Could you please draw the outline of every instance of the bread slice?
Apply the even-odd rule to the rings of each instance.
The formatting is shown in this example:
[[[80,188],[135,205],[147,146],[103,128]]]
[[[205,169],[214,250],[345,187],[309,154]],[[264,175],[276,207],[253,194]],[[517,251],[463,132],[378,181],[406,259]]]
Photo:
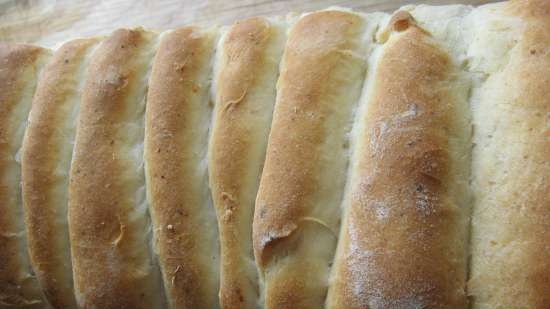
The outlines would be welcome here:
[[[35,46],[19,44],[0,43],[0,213],[0,308],[43,308],[45,305],[42,294],[31,268],[27,252],[26,238],[20,187],[21,179],[20,150],[22,143],[28,114],[39,74],[50,54],[48,50]]]
[[[256,203],[253,231],[254,250],[257,264],[262,276],[264,299],[262,303],[266,308],[322,308],[327,290],[329,271],[335,248],[340,214],[339,208],[346,175],[349,143],[348,136],[351,127],[353,111],[359,97],[364,78],[368,45],[373,33],[369,21],[360,15],[342,10],[328,10],[308,14],[300,18],[290,31],[281,66],[281,74],[278,82],[277,97],[265,162]]]
[[[258,273],[255,266],[252,248],[252,223],[255,200],[264,159],[275,98],[279,64],[286,37],[286,25],[284,19],[251,18],[236,23],[227,29],[219,43],[215,69],[216,73],[214,87],[215,107],[209,151],[209,178],[214,204],[217,212],[221,249],[221,261],[220,303],[223,308],[248,309],[257,308],[259,292],[258,281]]]
[[[460,70],[448,53],[423,29],[418,27],[409,12],[401,11],[394,14],[385,31],[380,36],[383,44],[375,53],[373,76],[366,88],[365,100],[367,105],[359,120],[358,129],[354,131],[355,146],[349,190],[344,205],[346,213],[338,246],[326,308],[465,308],[467,304],[465,290],[467,269],[468,201],[467,189],[469,170],[468,86],[461,78]]]
[[[482,79],[474,91],[472,100],[474,128],[473,172],[472,187],[475,199],[472,218],[470,294],[472,298],[472,308],[478,309],[493,308],[550,308],[550,2],[545,0],[515,0],[509,2],[484,6],[477,9],[471,17],[474,31],[469,51],[471,70],[480,73]]]
[[[154,53],[155,35],[140,29],[129,30],[123,29],[116,31],[103,41],[94,52],[89,66],[82,96],[73,160],[70,172],[69,197],[69,224],[75,295],[78,308],[118,309],[123,308],[141,309],[163,308],[162,291],[157,268],[154,264],[150,249],[150,237],[151,231],[145,194],[145,180],[143,166],[144,108],[149,66]]]
[[[170,308],[206,309],[218,308],[219,266],[219,245],[215,214],[208,185],[206,160],[208,133],[212,111],[209,95],[215,41],[217,33],[216,29],[202,29],[194,27],[187,27],[172,31],[163,35],[154,61],[149,88],[146,117],[146,163],[147,189],[155,233],[155,245],[163,275],[166,294]]]
[[[85,76],[85,69],[92,49],[99,39],[78,39],[64,44],[55,53],[43,71],[34,96],[22,149],[22,192],[28,241],[28,248],[32,266],[49,304],[54,308],[72,309],[76,308],[73,289],[67,214],[69,174],[80,98]]]

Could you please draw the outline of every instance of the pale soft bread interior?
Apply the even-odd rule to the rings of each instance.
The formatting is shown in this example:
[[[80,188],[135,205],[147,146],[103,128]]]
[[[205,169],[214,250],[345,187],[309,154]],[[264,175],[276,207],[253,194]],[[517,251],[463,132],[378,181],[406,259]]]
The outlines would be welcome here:
[[[279,64],[286,38],[286,21],[281,18],[251,18],[236,23],[225,30],[219,42],[216,58],[213,94],[215,105],[209,151],[209,180],[218,219],[221,249],[220,288],[220,303],[223,308],[257,308],[259,295],[258,274],[254,260],[252,245],[252,223],[255,199],[257,192],[264,159],[275,99]]]
[[[219,281],[219,241],[215,214],[208,185],[206,156],[208,135],[212,110],[209,93],[212,74],[212,62],[217,34],[217,28],[203,29],[196,27],[186,27],[163,34],[154,62],[149,87],[146,118],[146,164],[147,188],[155,235],[154,246],[158,254],[168,301],[170,308],[207,309],[219,307],[218,295]]]
[[[82,96],[73,160],[70,173],[69,198],[69,227],[76,302],[79,308],[164,308],[162,291],[158,273],[149,246],[151,230],[145,194],[145,182],[143,164],[144,112],[148,76],[156,42],[155,34],[139,29],[121,29],[108,36],[94,52],[89,66]]]
[[[28,115],[39,75],[50,54],[48,50],[35,46],[19,44],[11,45],[0,42],[0,213],[0,308],[44,308],[48,305],[44,301],[42,292],[32,270],[28,256],[27,249],[23,209],[21,197],[21,157],[20,150],[22,143]]]
[[[475,199],[472,218],[471,255],[471,270],[469,288],[473,308],[550,308],[550,302],[550,75],[550,2],[542,0],[514,1],[477,8],[469,17],[472,24],[471,46],[468,50],[471,70],[479,74],[479,82],[473,92],[472,101],[474,132],[473,140],[472,187]]]
[[[76,307],[73,290],[67,215],[69,175],[80,96],[85,78],[85,69],[94,46],[99,41],[96,39],[78,39],[64,44],[55,53],[43,70],[34,96],[24,140],[22,152],[22,189],[29,254],[33,269],[49,304],[54,308],[72,309]]]
[[[277,87],[277,98],[268,145],[266,159],[256,202],[253,237],[256,260],[261,273],[263,304],[264,308],[319,308],[323,305],[327,289],[329,268],[335,248],[340,214],[339,208],[345,179],[352,117],[364,79],[367,52],[374,30],[369,18],[350,12],[335,9],[303,15],[290,30],[281,65],[281,73]]]

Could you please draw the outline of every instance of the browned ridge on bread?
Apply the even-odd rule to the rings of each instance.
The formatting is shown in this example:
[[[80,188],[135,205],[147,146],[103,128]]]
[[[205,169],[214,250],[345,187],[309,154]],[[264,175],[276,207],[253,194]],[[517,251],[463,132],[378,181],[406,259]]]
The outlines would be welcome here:
[[[336,245],[340,200],[344,185],[347,160],[347,137],[352,121],[352,111],[359,96],[365,70],[364,55],[366,42],[362,41],[366,26],[361,16],[350,12],[338,11],[322,11],[307,15],[299,19],[290,31],[282,60],[277,97],[265,162],[256,203],[253,234],[256,259],[262,277],[265,308],[320,308],[324,302],[330,263]]]
[[[53,51],[32,45],[0,43],[0,309],[416,309],[550,309],[550,0],[511,0],[475,7],[464,5],[406,5],[394,13],[362,13],[339,7],[289,16],[253,17],[223,27],[191,25],[159,33],[138,28],[117,30],[108,36],[71,40]]]
[[[457,71],[448,55],[430,38],[429,34],[415,24],[409,13],[403,11],[395,14],[389,24],[389,38],[381,48],[370,90],[366,97],[366,114],[358,117],[365,124],[357,134],[356,153],[348,199],[344,206],[347,210],[336,258],[327,308],[466,308],[465,284],[467,265],[466,243],[467,237],[467,196],[460,196],[458,187],[467,185],[469,167],[467,163],[469,128],[460,126],[467,110],[466,92],[454,85]]]
[[[69,173],[81,88],[86,61],[97,39],[80,39],[66,43],[57,50],[43,71],[34,96],[22,149],[22,192],[26,223],[30,259],[37,278],[52,308],[76,308],[73,289],[67,214]]]
[[[27,45],[11,45],[0,43],[0,308],[42,308],[45,304],[37,282],[33,276],[27,253],[24,232],[25,227],[24,223],[20,184],[21,174],[21,167],[17,156],[23,140],[24,126],[36,86],[39,73],[49,55],[49,51],[43,48]]]
[[[206,166],[203,162],[206,154],[209,121],[211,114],[208,94],[211,65],[210,59],[214,49],[215,32],[189,27],[175,30],[164,35],[161,39],[153,65],[149,88],[146,119],[146,146],[147,184],[155,237],[154,245],[159,255],[159,260],[164,280],[164,286],[171,308],[184,308],[188,309],[213,308],[217,307],[218,275],[218,249],[216,223],[209,196]]]
[[[133,308],[158,308],[162,305],[157,269],[153,263],[149,248],[150,227],[146,209],[141,145],[143,144],[143,114],[145,97],[146,75],[152,56],[153,34],[138,29],[134,30],[118,30],[102,42],[92,55],[82,96],[69,188],[69,225],[76,301],[79,308]]]
[[[275,100],[279,64],[285,41],[286,22],[282,19],[252,18],[234,24],[226,30],[220,40],[214,79],[215,84],[214,91],[215,107],[209,153],[209,176],[214,204],[217,211],[221,250],[220,271],[220,305],[224,308],[256,308],[259,296],[259,282],[252,252],[252,224],[255,200],[262,168]]]

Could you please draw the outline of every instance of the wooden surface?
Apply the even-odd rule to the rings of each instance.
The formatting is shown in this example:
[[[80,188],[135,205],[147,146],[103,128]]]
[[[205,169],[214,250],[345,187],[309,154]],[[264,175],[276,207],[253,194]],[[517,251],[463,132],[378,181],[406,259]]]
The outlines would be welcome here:
[[[108,0],[0,0],[0,41],[12,41],[34,43],[49,47],[54,47],[67,40],[80,37],[106,34],[119,27],[128,27],[143,26],[150,29],[165,30],[192,23],[205,24],[229,24],[238,19],[256,15],[279,15],[291,12],[302,12],[325,8],[332,5],[350,7],[362,12],[375,11],[392,11],[403,5],[418,2],[413,0],[158,0]],[[476,5],[496,1],[492,0],[425,0],[421,3],[432,4],[446,4],[459,3]]]

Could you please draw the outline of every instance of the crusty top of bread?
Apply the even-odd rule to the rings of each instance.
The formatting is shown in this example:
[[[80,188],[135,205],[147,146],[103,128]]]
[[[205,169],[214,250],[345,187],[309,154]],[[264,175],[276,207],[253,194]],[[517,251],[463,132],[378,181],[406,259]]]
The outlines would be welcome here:
[[[26,306],[30,308],[39,308],[44,305],[41,294],[34,279],[31,275],[26,254],[23,217],[20,194],[20,169],[16,156],[22,141],[24,125],[40,67],[49,51],[40,47],[29,45],[0,43],[0,199],[1,203],[0,208],[0,307],[7,306]]]
[[[209,203],[207,187],[206,170],[201,163],[206,155],[208,124],[208,118],[211,113],[209,106],[209,85],[206,76],[211,72],[210,59],[213,53],[215,32],[193,27],[185,27],[170,32],[163,35],[155,58],[151,75],[146,116],[146,161],[149,199],[155,232],[155,245],[159,255],[159,263],[163,272],[166,292],[171,308],[216,308],[218,283],[217,244],[214,212]]]
[[[305,14],[290,29],[283,56],[277,88],[277,96],[264,167],[257,197],[253,229],[253,244],[264,287],[265,308],[320,308],[324,302],[330,265],[336,245],[341,199],[344,188],[349,145],[349,133],[353,119],[353,111],[359,98],[365,74],[366,60],[365,53],[370,40],[369,23],[362,15],[336,9]]]
[[[273,107],[275,100],[275,88],[278,66],[284,43],[284,28],[275,21],[259,17],[254,17],[236,23],[229,28],[220,41],[218,52],[218,73],[215,79],[216,104],[210,141],[209,160],[210,183],[214,204],[217,210],[221,249],[221,273],[220,302],[224,309],[256,308],[259,294],[258,275],[253,263],[252,242],[252,222],[255,198],[264,158]]]
[[[308,198],[315,190],[315,166],[318,158],[311,156],[313,150],[323,143],[325,129],[323,125],[327,110],[321,111],[317,110],[324,94],[330,90],[332,85],[328,84],[334,66],[339,64],[341,53],[349,53],[353,51],[354,40],[348,38],[355,32],[360,31],[363,22],[360,16],[351,13],[339,11],[321,11],[304,16],[291,30],[283,58],[283,70],[278,82],[278,94],[272,127],[281,129],[272,130],[269,140],[268,150],[257,201],[254,225],[254,247],[257,263],[263,268],[276,253],[270,250],[278,241],[291,235],[300,225],[300,218],[304,216]],[[291,132],[300,132],[300,136],[296,136]]]
[[[364,129],[357,133],[357,163],[354,167],[347,217],[335,266],[336,276],[330,291],[329,308],[463,308],[467,305],[465,293],[466,261],[465,248],[467,235],[466,220],[467,209],[462,209],[451,189],[459,184],[455,181],[467,182],[467,173],[462,173],[462,180],[452,174],[452,165],[459,164],[467,170],[468,166],[453,158],[460,157],[469,149],[465,136],[466,128],[457,128],[455,118],[467,118],[465,114],[457,113],[458,105],[467,103],[465,94],[462,101],[457,100],[451,92],[461,92],[452,79],[456,69],[447,53],[434,42],[428,33],[416,25],[410,14],[401,10],[392,17],[385,35],[387,40],[380,50],[368,99],[365,116],[360,121],[365,123]],[[462,149],[450,147],[449,140],[451,136],[462,137]]]
[[[120,29],[105,39],[79,69],[72,60],[96,40],[77,40],[60,47],[43,74],[39,74],[50,52],[36,46],[0,43],[0,308],[43,308],[48,306],[98,309],[231,308],[322,308],[341,309],[430,307],[465,308],[470,297],[471,308],[550,308],[550,134],[550,0],[511,0],[475,8],[470,6],[407,6],[393,15],[359,14],[339,7],[290,17],[282,25],[270,23],[278,18],[255,17],[238,22],[226,31],[191,26],[164,33],[150,81],[149,68],[158,44],[156,34],[139,29]],[[82,108],[65,115],[58,104],[73,92],[65,86],[77,83]],[[64,225],[64,198],[69,193],[70,254],[55,225]],[[73,159],[69,154],[73,137],[66,122],[80,117]],[[30,123],[19,167],[20,146],[30,105],[34,100]],[[275,68],[281,60],[274,44],[284,49],[279,80]],[[214,114],[208,91],[212,80],[216,103]],[[289,25],[289,42],[277,32]],[[65,167],[71,163],[70,184],[66,185]],[[374,28],[389,25],[384,29],[374,36]],[[362,82],[364,103],[358,100]],[[164,278],[164,291],[160,279],[159,264]],[[468,218],[473,222],[468,240]],[[213,73],[212,64],[222,69]],[[36,79],[42,79],[35,93]],[[467,115],[471,111],[473,130]]]
[[[537,27],[541,27],[545,24],[549,22],[548,20],[550,17],[550,3],[546,0],[511,0],[505,3],[505,13],[523,18],[526,22],[535,22],[540,23]],[[530,31],[526,31],[527,35]]]
[[[222,226],[232,225],[239,226],[241,212],[233,213],[233,207],[240,207],[236,202],[244,192],[240,192],[238,183],[236,179],[246,180],[249,172],[247,151],[250,146],[251,141],[246,128],[249,124],[242,121],[242,117],[246,117],[255,109],[254,102],[247,99],[249,89],[254,87],[259,78],[256,77],[265,62],[263,55],[264,50],[268,45],[273,34],[268,21],[262,18],[252,18],[237,23],[229,29],[222,47],[226,58],[219,60],[226,63],[220,74],[217,91],[218,117],[215,124],[216,130],[211,140],[212,150],[210,154],[212,160],[211,164],[216,182],[212,184],[218,200],[216,204],[222,207],[219,211],[224,214],[220,216]],[[235,241],[228,237],[229,242]]]
[[[29,252],[35,272],[49,303],[55,308],[77,308],[73,293],[72,278],[72,269],[66,216],[68,197],[68,176],[70,165],[70,155],[73,143],[75,119],[79,98],[79,87],[84,69],[84,59],[90,47],[100,40],[93,39],[78,39],[63,44],[55,53],[44,69],[35,93],[26,131],[22,155],[22,181]]]
[[[516,0],[501,4],[502,10],[497,13],[522,19],[518,29],[514,28],[519,34],[511,39],[512,46],[502,67],[490,76],[481,90],[483,95],[478,105],[486,104],[490,107],[478,106],[478,134],[473,138],[477,145],[474,151],[475,175],[473,188],[478,193],[472,223],[474,228],[472,250],[472,268],[469,290],[473,297],[473,308],[520,308],[550,308],[550,183],[549,179],[550,169],[548,162],[550,155],[550,59],[550,0]]]
[[[80,308],[152,308],[159,305],[161,296],[160,286],[156,279],[156,270],[149,255],[147,217],[144,202],[144,180],[140,167],[142,160],[141,153],[134,150],[143,141],[143,107],[146,71],[152,56],[153,34],[139,29],[132,30],[122,29],[116,31],[100,44],[93,54],[83,92],[73,161],[71,169],[69,200],[69,221],[76,299]]]

